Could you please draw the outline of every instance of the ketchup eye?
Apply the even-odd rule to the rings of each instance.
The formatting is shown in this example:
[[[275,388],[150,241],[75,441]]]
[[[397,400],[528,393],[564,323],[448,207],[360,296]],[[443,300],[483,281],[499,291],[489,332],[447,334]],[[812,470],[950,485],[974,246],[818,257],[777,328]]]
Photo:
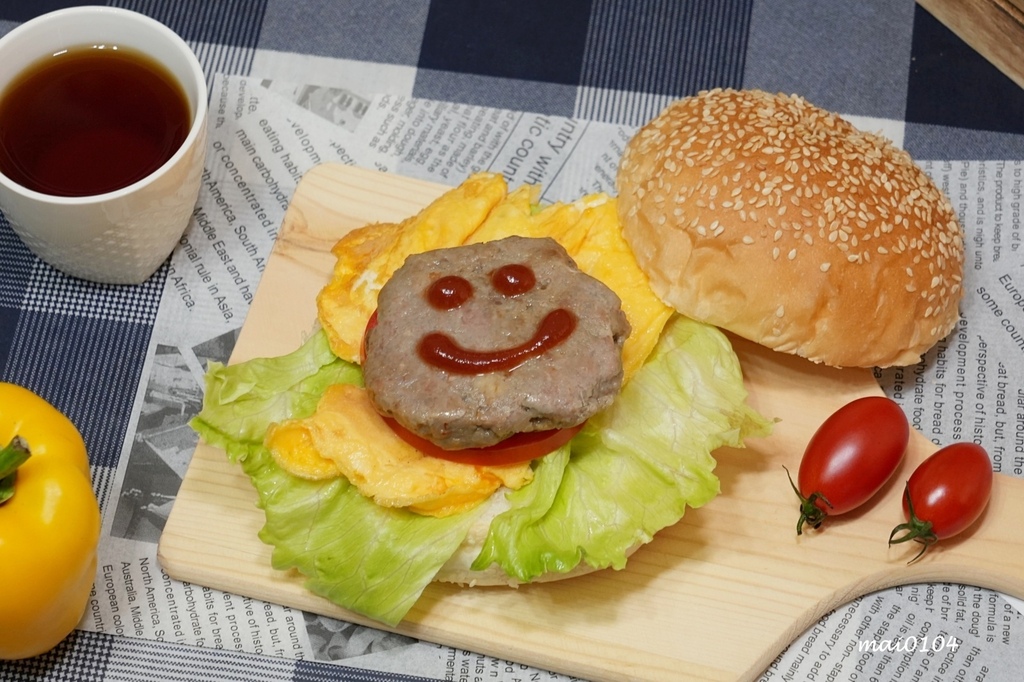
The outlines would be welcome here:
[[[494,271],[491,276],[492,285],[496,291],[507,297],[514,297],[530,291],[535,285],[536,281],[534,273],[530,267],[520,264],[507,264]]]
[[[473,288],[469,281],[459,276],[450,275],[442,277],[436,280],[428,287],[427,298],[430,305],[436,309],[445,310],[452,310],[459,307],[473,295]]]

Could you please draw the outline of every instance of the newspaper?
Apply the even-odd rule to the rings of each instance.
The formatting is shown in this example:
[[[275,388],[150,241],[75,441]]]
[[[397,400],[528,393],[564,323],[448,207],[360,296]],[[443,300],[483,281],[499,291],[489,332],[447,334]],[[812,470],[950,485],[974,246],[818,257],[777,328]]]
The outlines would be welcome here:
[[[454,186],[480,169],[501,172],[511,184],[536,183],[544,187],[543,201],[570,201],[588,192],[613,191],[618,158],[634,130],[624,126],[389,95],[371,96],[338,89],[217,75],[212,88],[209,152],[200,196],[189,227],[172,257],[132,422],[109,496],[97,580],[81,629],[188,645],[335,663],[369,670],[453,680],[568,680],[566,676],[169,579],[156,560],[156,544],[198,438],[186,424],[201,408],[203,377],[208,362],[228,360],[293,192],[304,173],[326,160],[379,169]],[[903,406],[915,427],[937,443],[971,439],[989,450],[996,471],[1024,477],[1024,364],[1016,360],[1024,349],[1024,234],[1022,230],[1024,161],[922,163],[955,204],[968,235],[967,290],[958,327],[917,365],[875,372],[883,389]],[[1003,680],[1024,665],[1024,604],[994,592],[962,585],[938,584],[897,588],[862,597],[826,615],[793,642],[763,673],[761,680]]]

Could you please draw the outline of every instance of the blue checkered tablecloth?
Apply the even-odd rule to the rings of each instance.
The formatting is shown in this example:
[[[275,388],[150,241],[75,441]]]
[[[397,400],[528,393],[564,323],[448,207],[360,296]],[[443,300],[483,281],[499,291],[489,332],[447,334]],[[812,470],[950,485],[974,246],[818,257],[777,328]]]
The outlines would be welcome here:
[[[656,114],[670,100],[712,87],[750,87],[798,93],[820,106],[848,114],[903,122],[903,145],[914,157],[926,159],[1024,159],[1024,92],[919,6],[905,0],[865,0],[839,3],[816,0],[491,0],[126,0],[107,3],[153,16],[183,36],[198,54],[211,81],[217,72],[324,85],[357,81],[374,84],[373,91],[636,125]],[[63,409],[82,430],[94,465],[96,489],[103,500],[121,454],[147,356],[166,271],[135,287],[102,286],[68,278],[32,256],[0,216],[0,379],[27,386]],[[414,680],[407,676],[168,644],[78,631],[50,654],[18,664],[0,665],[0,679],[11,680],[207,680]],[[0,34],[45,11],[82,3],[58,0],[0,0]]]

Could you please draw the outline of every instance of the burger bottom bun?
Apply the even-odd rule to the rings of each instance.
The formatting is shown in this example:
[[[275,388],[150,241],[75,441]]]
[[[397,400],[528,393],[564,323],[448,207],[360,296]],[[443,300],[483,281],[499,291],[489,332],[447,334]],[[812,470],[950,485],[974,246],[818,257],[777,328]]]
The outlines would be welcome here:
[[[483,570],[473,570],[471,566],[483,547],[492,519],[510,507],[506,497],[507,489],[501,489],[489,498],[476,521],[471,527],[463,543],[441,568],[434,578],[435,582],[452,583],[468,587],[499,586],[516,587],[524,583],[508,575],[498,565],[493,564]],[[581,561],[576,567],[565,573],[550,572],[536,578],[531,583],[552,582],[577,577],[600,570]],[[638,543],[627,551],[627,556],[632,554],[642,543]]]

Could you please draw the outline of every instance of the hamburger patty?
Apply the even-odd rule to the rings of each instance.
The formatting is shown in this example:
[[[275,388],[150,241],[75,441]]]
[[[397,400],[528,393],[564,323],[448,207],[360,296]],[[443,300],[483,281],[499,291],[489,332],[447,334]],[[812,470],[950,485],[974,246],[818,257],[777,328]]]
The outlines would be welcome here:
[[[492,445],[514,434],[575,426],[610,404],[620,390],[623,376],[620,348],[631,330],[618,298],[605,284],[580,271],[565,250],[551,238],[510,237],[496,241],[441,249],[410,256],[378,293],[377,325],[367,332],[363,365],[365,386],[377,409],[414,433],[450,450]]]

